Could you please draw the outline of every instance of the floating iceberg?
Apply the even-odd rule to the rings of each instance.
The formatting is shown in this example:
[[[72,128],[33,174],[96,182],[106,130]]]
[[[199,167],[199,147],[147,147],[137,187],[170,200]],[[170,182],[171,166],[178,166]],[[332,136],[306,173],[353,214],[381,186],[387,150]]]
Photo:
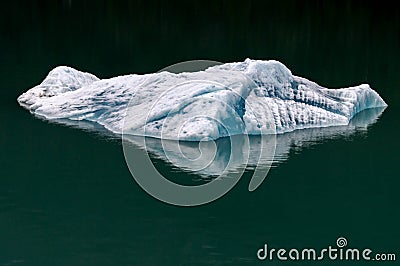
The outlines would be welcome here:
[[[54,121],[65,120],[97,122],[111,132],[175,140],[199,141],[205,139],[216,139],[227,136],[245,134],[254,135],[290,132],[299,129],[348,125],[353,116],[363,110],[367,109],[387,106],[383,99],[367,84],[341,89],[328,89],[306,79],[292,75],[289,69],[278,61],[244,60],[244,62],[224,64],[207,68],[203,71],[178,73],[163,72],[141,75],[128,75],[105,79],[100,79],[91,74],[78,71],[72,68],[63,66],[57,67],[50,72],[43,82],[19,96],[18,102],[34,114]]]

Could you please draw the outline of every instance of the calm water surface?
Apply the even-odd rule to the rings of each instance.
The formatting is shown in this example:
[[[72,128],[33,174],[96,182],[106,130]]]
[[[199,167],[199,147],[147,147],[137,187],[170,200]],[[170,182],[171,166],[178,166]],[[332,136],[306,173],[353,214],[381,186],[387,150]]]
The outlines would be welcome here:
[[[398,140],[400,107],[399,102],[400,36],[399,9],[387,5],[352,3],[287,2],[279,4],[251,2],[236,4],[159,4],[152,6],[143,2],[119,4],[98,2],[98,5],[72,1],[25,3],[14,1],[0,11],[1,55],[0,144],[0,265],[241,265],[254,264],[283,265],[287,264],[302,265],[311,263],[259,262],[255,253],[266,243],[275,247],[294,248],[312,247],[319,249],[334,244],[339,235],[346,237],[351,247],[368,248],[378,252],[396,252],[400,249],[399,178],[398,170],[400,145]],[[389,105],[376,122],[365,128],[340,131],[304,131],[280,137],[283,151],[261,186],[251,194],[247,189],[252,170],[247,171],[236,187],[221,199],[208,205],[192,208],[175,207],[157,201],[140,189],[131,176],[124,160],[120,139],[75,128],[47,122],[34,117],[17,105],[16,99],[18,95],[41,81],[50,69],[58,65],[68,65],[105,77],[128,73],[143,73],[154,72],[176,62],[193,59],[209,59],[225,62],[242,60],[246,58],[279,59],[295,73],[329,87],[342,87],[366,82],[379,92]],[[174,168],[175,176],[182,180],[194,177]],[[156,162],[169,172],[171,167],[156,157]],[[346,265],[346,262],[326,262],[318,265]]]

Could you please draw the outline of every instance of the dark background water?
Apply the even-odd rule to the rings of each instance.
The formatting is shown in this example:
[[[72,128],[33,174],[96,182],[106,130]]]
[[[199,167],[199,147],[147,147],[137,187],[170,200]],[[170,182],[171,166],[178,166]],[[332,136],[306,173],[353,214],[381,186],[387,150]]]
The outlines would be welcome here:
[[[365,1],[216,1],[212,2],[192,1],[150,3],[146,1],[11,1],[1,3],[0,14],[1,83],[0,88],[0,265],[183,265],[258,264],[281,265],[301,263],[257,261],[256,252],[265,242],[275,247],[294,248],[313,247],[319,249],[334,244],[338,236],[346,236],[351,247],[370,248],[377,252],[396,252],[400,249],[398,174],[399,153],[400,29],[400,9],[386,1],[369,2]],[[244,177],[230,193],[212,204],[194,208],[184,208],[167,205],[154,199],[141,190],[132,178],[125,164],[120,141],[68,127],[52,124],[35,118],[17,105],[16,97],[40,82],[54,66],[67,65],[93,73],[102,78],[128,73],[149,73],[184,60],[207,59],[224,62],[241,61],[248,57],[255,59],[276,59],[288,66],[294,74],[308,78],[328,87],[342,87],[366,82],[379,92],[389,105],[378,122],[367,133],[330,140],[290,154],[290,158],[271,171],[266,181],[253,193],[247,192],[248,176]]]

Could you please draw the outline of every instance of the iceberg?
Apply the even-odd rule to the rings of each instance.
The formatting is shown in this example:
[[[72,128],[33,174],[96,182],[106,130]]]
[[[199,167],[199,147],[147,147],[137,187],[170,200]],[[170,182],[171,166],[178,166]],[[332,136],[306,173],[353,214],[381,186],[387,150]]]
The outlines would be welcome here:
[[[280,134],[301,129],[306,129],[348,125],[354,116],[365,109],[383,107],[387,106],[383,99],[367,84],[338,89],[328,89],[306,79],[293,75],[287,67],[278,61],[271,60],[267,61],[246,59],[242,62],[224,64],[210,67],[203,71],[177,73],[163,72],[140,75],[136,74],[120,76],[106,79],[99,79],[93,74],[82,72],[66,66],[60,66],[50,71],[42,83],[30,89],[18,97],[18,103],[36,115],[55,122],[60,121],[93,122],[99,124],[109,131],[118,134],[122,133],[137,136],[147,136],[162,139],[196,141],[207,139],[213,140],[234,135]]]

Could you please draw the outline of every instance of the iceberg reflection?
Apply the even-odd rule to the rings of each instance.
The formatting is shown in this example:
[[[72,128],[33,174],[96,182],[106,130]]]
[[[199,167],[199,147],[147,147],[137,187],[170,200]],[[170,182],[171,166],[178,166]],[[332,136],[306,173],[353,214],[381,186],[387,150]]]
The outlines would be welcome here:
[[[266,168],[273,167],[289,158],[289,154],[292,149],[299,151],[312,145],[333,139],[347,138],[353,135],[367,133],[368,127],[376,122],[386,107],[383,108],[372,108],[363,111],[354,116],[348,125],[331,127],[303,129],[283,134],[274,135],[254,136],[239,135],[218,139],[215,141],[201,141],[201,142],[166,140],[137,136],[131,136],[125,135],[124,139],[134,145],[141,149],[146,149],[152,157],[160,159],[182,170],[192,172],[206,179],[219,176],[228,167],[230,172],[244,167],[248,170],[253,170],[257,167]]]

